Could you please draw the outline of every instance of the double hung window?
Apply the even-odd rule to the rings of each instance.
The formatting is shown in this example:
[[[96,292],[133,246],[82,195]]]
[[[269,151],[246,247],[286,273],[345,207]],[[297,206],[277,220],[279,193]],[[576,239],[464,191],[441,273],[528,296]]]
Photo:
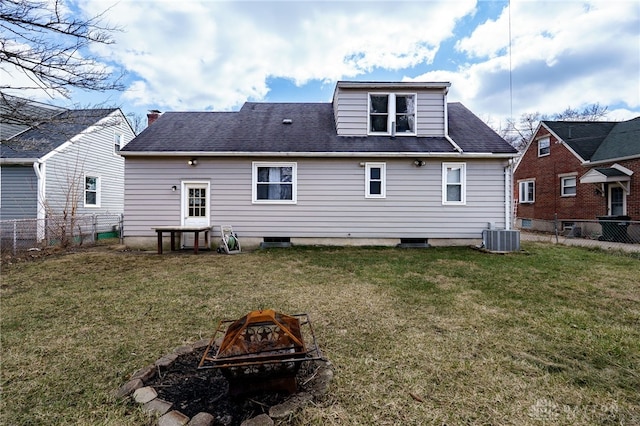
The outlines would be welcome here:
[[[365,182],[365,198],[385,198],[386,194],[386,163],[366,163],[365,168],[366,175]]]
[[[576,178],[575,176],[571,176],[569,177],[561,177],[561,196],[575,196],[576,194]]]
[[[416,131],[415,127],[416,115],[416,94],[384,94],[369,94],[369,134],[397,135],[415,135]]]
[[[443,184],[442,195],[442,203],[448,205],[461,205],[466,204],[466,163],[443,163],[442,172],[442,180]]]
[[[523,181],[519,182],[519,203],[534,203],[535,199],[535,181],[531,180],[526,180],[528,181]]]
[[[118,155],[123,144],[123,135],[120,133],[114,133],[114,154]]]
[[[292,204],[296,202],[297,172],[296,163],[271,163],[253,162],[253,203],[288,203]]]
[[[549,136],[544,138],[538,140],[538,155],[539,157],[546,156],[550,154],[550,140]]]
[[[91,176],[85,176],[84,201],[85,207],[99,207],[100,203],[100,181],[99,177]]]

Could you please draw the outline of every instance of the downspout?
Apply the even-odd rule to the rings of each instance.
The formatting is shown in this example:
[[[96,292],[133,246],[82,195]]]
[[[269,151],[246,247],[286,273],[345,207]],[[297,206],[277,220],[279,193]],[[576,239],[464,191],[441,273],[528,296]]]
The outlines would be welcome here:
[[[511,209],[510,204],[511,206],[511,198],[509,195],[509,190],[511,187],[511,179],[509,179],[509,173],[511,169],[511,162],[504,167],[504,229],[508,230],[511,229],[511,212],[510,214]]]
[[[461,154],[463,152],[462,148],[457,145],[450,137],[448,134],[445,134],[445,138],[454,148],[457,152]]]
[[[463,151],[453,140],[449,135],[448,132],[448,111],[447,94],[445,91],[444,98],[444,134],[445,138],[453,147],[458,153],[462,153]]]
[[[33,168],[37,178],[37,208],[36,215],[37,239],[39,242],[45,239],[45,222],[46,216],[45,201],[46,180],[44,171],[45,167],[45,163],[40,160],[38,160],[33,163]]]
[[[505,207],[505,230],[511,230],[512,226],[513,196],[513,182],[511,170],[512,168],[512,160],[509,160],[508,164],[504,168],[504,185],[505,195],[504,193],[505,201],[504,200]]]

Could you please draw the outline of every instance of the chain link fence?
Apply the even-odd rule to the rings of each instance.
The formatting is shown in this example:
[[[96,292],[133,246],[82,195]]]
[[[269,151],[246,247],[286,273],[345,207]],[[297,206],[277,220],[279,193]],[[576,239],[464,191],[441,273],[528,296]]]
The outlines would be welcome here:
[[[640,251],[640,221],[632,221],[629,216],[604,216],[593,220],[577,219],[566,219],[556,218],[552,220],[526,219],[517,219],[515,227],[521,231],[523,240],[547,240],[551,242],[592,247],[600,247],[617,248],[627,251]]]
[[[54,246],[67,247],[96,244],[99,239],[118,238],[122,243],[123,214],[111,215],[100,214],[102,215],[87,215],[70,217],[54,216],[43,219],[21,219],[0,221],[0,247],[3,254],[8,253],[15,255],[20,252]]]

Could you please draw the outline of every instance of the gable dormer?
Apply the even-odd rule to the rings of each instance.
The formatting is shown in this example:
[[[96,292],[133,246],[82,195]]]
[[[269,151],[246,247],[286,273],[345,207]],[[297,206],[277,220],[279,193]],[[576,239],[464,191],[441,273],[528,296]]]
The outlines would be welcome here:
[[[348,82],[342,81],[337,83],[333,98],[334,117],[338,136],[387,136],[400,137],[404,136],[437,137],[445,136],[447,129],[446,122],[447,112],[446,96],[451,83],[445,82],[397,82],[393,83],[377,82]]]

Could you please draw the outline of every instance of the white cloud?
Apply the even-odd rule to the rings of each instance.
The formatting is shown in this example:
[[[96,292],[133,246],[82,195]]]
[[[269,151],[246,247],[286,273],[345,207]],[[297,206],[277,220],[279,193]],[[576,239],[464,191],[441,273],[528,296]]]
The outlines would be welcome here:
[[[173,109],[232,109],[247,100],[261,100],[268,94],[267,79],[275,77],[289,79],[300,85],[311,80],[332,81],[360,76],[377,68],[397,70],[431,62],[442,41],[451,36],[456,20],[470,13],[476,3],[471,0],[448,2],[302,2],[286,1],[264,2],[182,1],[143,1],[123,0],[108,11],[109,20],[127,29],[117,36],[117,45],[100,47],[100,54],[124,66],[131,74],[132,83],[125,95],[127,99],[137,104]],[[90,16],[104,10],[105,3],[87,1],[84,7]]]
[[[451,75],[451,79],[459,82],[461,87],[452,86],[452,94],[457,95],[474,110],[487,111],[494,115],[508,118],[512,99],[514,117],[524,112],[539,112],[549,114],[560,111],[569,106],[576,108],[595,103],[605,106],[625,105],[616,109],[616,119],[627,119],[637,115],[640,108],[640,10],[636,1],[574,1],[552,2],[512,1],[511,14],[507,7],[497,20],[491,20],[477,27],[473,33],[456,44],[457,49],[477,61]],[[509,32],[509,15],[511,15],[511,59],[509,55],[509,39],[503,36]],[[510,76],[513,89],[513,97],[509,92]]]
[[[553,113],[570,106],[576,108],[595,103],[609,107],[609,119],[622,119],[640,115],[640,10],[636,0],[532,1],[512,0],[510,13],[506,3],[485,3],[472,0],[440,1],[321,1],[121,0],[115,4],[110,0],[78,0],[87,16],[94,16],[106,10],[105,21],[123,28],[123,32],[115,34],[116,45],[93,47],[112,66],[121,66],[128,72],[127,89],[120,99],[130,108],[172,110],[227,110],[236,108],[248,100],[263,100],[269,97],[271,79],[286,79],[300,86],[312,81],[332,85],[339,79],[374,79],[381,75],[405,75],[406,80],[448,81],[452,83],[449,99],[462,102],[478,115],[498,121],[527,112]],[[488,20],[483,13],[503,6],[503,10]],[[509,27],[511,31],[511,57],[509,53]],[[454,34],[466,34],[458,40],[453,40]],[[476,28],[467,28],[470,22],[476,23]],[[441,67],[459,64],[457,69]],[[442,50],[454,45],[451,51]]]

